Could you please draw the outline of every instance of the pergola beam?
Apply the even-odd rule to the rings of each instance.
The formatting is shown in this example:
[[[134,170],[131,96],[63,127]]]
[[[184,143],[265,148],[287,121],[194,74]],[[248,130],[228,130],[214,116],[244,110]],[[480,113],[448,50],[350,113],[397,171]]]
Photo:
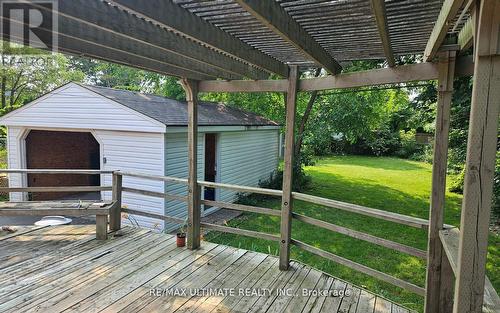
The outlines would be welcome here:
[[[418,81],[434,80],[438,78],[438,65],[434,63],[418,63],[416,64],[397,66],[393,68],[388,68],[357,72],[317,78],[305,79],[299,81],[299,91],[305,91],[324,90],[353,88],[402,83]],[[247,80],[219,81],[211,80],[209,81],[200,81],[199,86],[199,92],[287,92],[288,80],[263,80],[251,81]],[[460,77],[467,76],[471,76],[473,72],[473,67],[472,58],[463,56],[456,60],[455,76]]]
[[[226,72],[203,63],[194,61],[175,54],[164,51],[139,42],[128,40],[115,33],[109,32],[98,27],[94,27],[87,24],[81,23],[73,19],[60,15],[59,18],[60,25],[59,30],[59,34],[78,40],[96,43],[101,46],[131,53],[135,55],[144,57],[155,61],[186,70],[206,75],[217,78],[232,79],[242,78],[242,76]]]
[[[248,0],[234,0],[242,7],[260,21],[268,28],[272,30],[281,37],[301,51],[307,57],[326,69],[329,73],[334,75],[340,73],[342,68],[338,62],[308,33],[280,6],[278,2],[274,1]]]
[[[99,44],[75,38],[62,34],[54,33],[58,38],[58,50],[71,55],[88,57],[105,61],[133,67],[161,74],[182,77],[187,77],[193,79],[210,79],[215,77],[174,66],[167,64],[115,48],[106,47]],[[10,37],[11,34],[3,33],[3,38],[24,45],[23,38],[18,38]],[[51,34],[48,30],[38,29],[37,36],[41,38],[50,38]],[[49,45],[49,50],[53,47]],[[50,42],[46,40],[45,42]]]
[[[442,7],[437,20],[432,31],[424,52],[424,61],[427,62],[432,61],[439,49],[445,38],[448,31],[452,25],[452,21],[456,16],[463,4],[465,0],[445,0]]]
[[[58,31],[41,27],[37,28],[37,33],[38,37],[47,39],[43,42],[52,42],[48,38],[54,35],[59,37],[58,49],[65,52],[68,48],[74,54],[86,53],[83,47],[80,52],[79,42],[84,46],[89,45],[95,45],[110,53],[102,53],[106,60],[113,62],[115,52],[122,55],[126,54],[152,62],[165,65],[170,71],[166,72],[175,76],[195,78],[197,77],[234,79],[241,78],[242,76],[229,73],[207,65],[203,63],[193,61],[175,54],[170,54],[140,42],[137,42],[125,39],[117,33],[107,31],[103,29],[88,23],[82,23],[75,19],[59,13],[58,20],[59,24]],[[135,66],[135,63],[128,63],[129,66]],[[10,20],[10,22],[21,23],[15,20]],[[120,56],[115,60],[120,63]],[[7,38],[10,34],[4,34]],[[70,47],[65,46],[68,42]],[[38,7],[42,10],[45,8]],[[137,65],[141,65],[140,61]]]
[[[283,63],[267,55],[215,26],[169,0],[170,1],[156,0],[140,1],[132,0],[110,0],[109,2],[158,24],[211,47],[212,48],[226,53],[234,57],[245,61],[271,73],[275,73],[284,77],[288,76],[288,67]]]
[[[385,0],[370,0],[372,9],[375,19],[379,33],[383,48],[386,59],[389,67],[395,67],[395,60],[393,52],[390,38],[385,5]]]
[[[158,27],[139,18],[133,16],[117,8],[100,1],[92,0],[60,0],[58,9],[59,19],[59,32],[72,37],[91,41],[106,46],[114,47],[119,46],[128,46],[132,50],[127,50],[139,55],[144,55],[155,60],[213,76],[228,79],[236,79],[246,76],[250,78],[266,78],[265,73],[257,70],[248,65],[223,55]],[[129,32],[130,28],[134,28],[135,32]],[[103,14],[94,14],[99,11]]]
[[[203,46],[193,41],[173,33],[137,17],[131,15],[123,10],[98,0],[59,0],[58,9],[58,13],[75,19],[82,23],[90,24],[101,29],[115,33],[121,36],[125,40],[130,40],[140,42],[149,45],[153,48],[162,49],[166,54],[182,58],[186,58],[197,63],[202,63],[228,73],[253,79],[264,79],[270,76],[266,72],[247,64]],[[95,14],[95,12],[100,12],[100,14]],[[134,30],[132,33],[130,29]]]

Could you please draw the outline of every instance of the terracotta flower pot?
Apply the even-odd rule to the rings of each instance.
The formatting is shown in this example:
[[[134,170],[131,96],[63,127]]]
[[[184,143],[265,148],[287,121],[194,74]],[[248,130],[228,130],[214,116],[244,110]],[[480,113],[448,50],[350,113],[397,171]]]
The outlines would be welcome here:
[[[184,233],[177,233],[177,236],[176,241],[177,247],[184,247],[186,243],[186,234]]]

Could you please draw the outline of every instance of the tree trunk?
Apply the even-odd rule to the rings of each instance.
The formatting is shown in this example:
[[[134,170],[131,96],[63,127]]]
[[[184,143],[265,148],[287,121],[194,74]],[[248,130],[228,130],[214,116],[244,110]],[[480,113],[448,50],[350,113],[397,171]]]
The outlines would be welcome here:
[[[1,108],[5,108],[6,104],[6,94],[5,96],[6,89],[6,85],[7,79],[5,71],[5,58],[3,54],[2,57],[2,73],[0,90],[1,94]]]
[[[301,121],[297,135],[296,143],[295,148],[295,152],[296,160],[299,160],[303,139],[304,131],[305,131],[305,127],[309,118],[315,101],[317,97],[318,91],[312,91],[312,92],[305,111]],[[319,76],[321,72],[321,68],[318,68],[315,72],[314,77],[319,77]]]

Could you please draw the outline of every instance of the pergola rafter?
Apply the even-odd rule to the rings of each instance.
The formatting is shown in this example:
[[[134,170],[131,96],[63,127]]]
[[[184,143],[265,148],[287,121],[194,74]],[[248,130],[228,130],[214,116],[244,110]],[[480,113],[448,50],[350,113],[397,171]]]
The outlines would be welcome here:
[[[285,40],[297,48],[302,53],[322,67],[323,67],[331,74],[336,74],[340,72],[342,68],[338,62],[321,46],[317,43],[315,39],[308,34],[306,30],[295,21],[277,2],[273,1],[247,0],[236,0],[244,9]]]
[[[455,18],[457,14],[460,10],[465,0],[445,0],[443,5],[426,46],[424,53],[424,61],[432,61],[439,49],[441,45],[444,41],[449,29],[452,27],[452,22]]]
[[[474,19],[475,18],[471,17],[465,23],[463,27],[458,34],[457,41],[460,47],[460,50],[466,50],[470,48],[472,46],[473,42],[474,23]]]
[[[132,52],[138,47],[124,41],[122,46],[117,46],[105,43],[99,43],[91,40],[87,40],[64,33],[51,32],[50,30],[39,28],[36,35],[43,40],[48,38],[52,35],[58,36],[58,51],[78,56],[85,56],[101,60],[120,64],[130,66],[132,65],[137,68],[162,74],[180,77],[186,77],[199,80],[212,79],[217,78],[217,76],[198,72],[195,70],[186,68],[163,62],[160,60],[146,57],[144,53]],[[16,38],[11,36],[11,34],[3,33],[3,38],[7,38],[13,42],[24,44],[24,38]],[[106,32],[101,33],[94,29],[96,35],[102,34],[105,39]],[[85,27],[78,27],[80,32],[86,32]],[[52,49],[50,43],[47,48]],[[44,41],[49,43],[49,40]]]
[[[174,31],[228,54],[246,61],[254,65],[271,73],[275,73],[284,77],[288,76],[288,69],[286,65],[248,45],[230,35],[179,6],[171,1],[151,0],[142,2],[131,0],[112,0],[111,2],[142,17],[146,18]]]
[[[371,0],[372,9],[376,22],[380,36],[387,62],[390,68],[395,66],[395,60],[390,38],[388,25],[386,13],[385,0]]]
[[[131,42],[141,47],[141,51],[159,59],[166,60],[174,65],[190,68],[209,75],[228,79],[243,78],[262,79],[268,76],[265,72],[235,59],[221,54],[211,49],[202,46],[186,38],[165,30],[142,19],[131,17],[129,13],[98,0],[60,0],[58,11],[60,18],[60,24],[65,26],[59,30],[73,37],[85,39],[90,34],[95,42],[103,42],[99,37],[112,36],[114,45],[119,45],[123,42]],[[90,31],[86,32],[78,28],[85,28]],[[103,15],[94,13],[101,11]],[[113,16],[113,18],[106,18],[106,16]],[[68,27],[69,23],[75,27]],[[131,27],[135,32],[130,32]],[[67,23],[64,19],[69,19]]]

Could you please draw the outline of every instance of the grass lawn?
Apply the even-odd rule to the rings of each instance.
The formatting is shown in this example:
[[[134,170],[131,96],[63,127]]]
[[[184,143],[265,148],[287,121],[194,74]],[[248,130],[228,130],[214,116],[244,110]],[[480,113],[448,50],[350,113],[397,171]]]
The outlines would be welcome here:
[[[312,177],[312,184],[305,193],[427,219],[428,215],[431,180],[431,166],[427,164],[394,158],[382,158],[355,156],[336,156],[321,159],[313,166],[306,168],[306,172]],[[294,238],[421,286],[425,284],[425,261],[382,247],[302,223],[294,220],[292,228],[292,237]],[[312,217],[330,222],[425,250],[427,243],[427,233],[422,230],[339,210],[327,208],[296,200],[293,211]],[[379,294],[413,309],[422,311],[424,298],[293,247],[291,257]],[[212,232],[206,235],[204,240],[277,255],[278,243],[235,235]],[[279,234],[279,218],[256,214],[246,213],[240,217],[229,222],[230,226],[265,232]],[[500,290],[500,237],[491,234],[487,269],[488,275],[496,289]],[[461,196],[447,192],[445,223],[459,226]],[[280,203],[279,199],[257,198],[255,205],[279,209]]]

